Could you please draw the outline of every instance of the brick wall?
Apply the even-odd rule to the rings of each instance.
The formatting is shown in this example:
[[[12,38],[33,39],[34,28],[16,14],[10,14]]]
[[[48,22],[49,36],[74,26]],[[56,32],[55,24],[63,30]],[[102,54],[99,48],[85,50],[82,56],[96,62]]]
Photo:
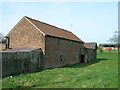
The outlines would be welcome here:
[[[84,51],[80,49],[83,49],[83,43],[73,41],[62,39],[61,39],[54,37],[46,36],[45,41],[46,42],[45,45],[45,68],[50,68],[63,66],[65,65],[79,63],[80,61],[80,57],[77,55],[81,55]],[[62,58],[62,61],[60,61],[60,58]]]
[[[78,42],[65,39],[60,39],[60,41],[59,42],[59,38],[50,36],[45,36],[30,23],[27,19],[23,18],[16,27],[14,27],[10,33],[9,32],[8,36],[10,40],[10,44],[9,48],[13,48],[11,49],[18,48],[41,48],[43,52],[43,67],[45,64],[45,68],[50,68],[63,66],[68,64],[72,64],[80,62],[81,56],[82,55],[84,55],[84,47],[83,43]],[[61,57],[62,61],[60,59]]]
[[[13,48],[11,49],[16,48],[41,48],[43,51],[44,53],[44,43],[45,45],[44,40],[44,35],[39,32],[41,31],[39,31],[30,23],[24,18],[19,22],[21,23],[17,24],[17,26],[13,28],[9,34],[8,35],[8,36],[10,40],[10,44],[9,48]]]

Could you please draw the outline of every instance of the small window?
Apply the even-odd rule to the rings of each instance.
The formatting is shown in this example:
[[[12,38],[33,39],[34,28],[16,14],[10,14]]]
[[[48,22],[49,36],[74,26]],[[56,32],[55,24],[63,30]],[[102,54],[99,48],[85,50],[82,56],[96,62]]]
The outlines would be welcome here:
[[[60,45],[60,41],[61,42],[59,38],[57,40],[57,45]]]
[[[60,62],[64,61],[63,60],[63,56],[61,54],[59,58]]]

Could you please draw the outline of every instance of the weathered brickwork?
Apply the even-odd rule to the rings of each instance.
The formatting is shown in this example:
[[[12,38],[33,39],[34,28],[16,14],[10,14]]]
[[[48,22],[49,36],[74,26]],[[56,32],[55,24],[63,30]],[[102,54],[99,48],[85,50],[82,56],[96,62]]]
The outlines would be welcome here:
[[[84,49],[83,43],[78,42],[64,39],[62,39],[54,37],[47,36],[45,40],[46,44],[45,42],[45,68],[50,68],[63,66],[71,64],[79,63],[80,61],[80,55],[82,54],[81,51],[83,51],[83,52],[85,51],[81,50],[83,48]],[[60,61],[61,58],[59,57],[62,56],[62,61]],[[80,47],[81,45],[81,49]]]
[[[9,39],[7,40],[7,44],[6,46],[12,49],[19,48],[41,48],[43,52],[43,58],[42,67],[47,68],[51,68],[63,66],[71,64],[73,64],[81,62],[86,62],[91,60],[96,59],[96,50],[90,49],[85,49],[84,44],[84,42],[78,38],[73,34],[71,32],[60,29],[53,26],[47,25],[49,24],[44,24],[41,22],[31,19],[27,18],[23,18],[12,30],[8,35]],[[60,33],[61,32],[62,33],[58,35],[57,31],[58,29]],[[56,34],[59,36],[54,36]],[[52,32],[49,30],[53,30]],[[64,34],[65,32],[67,34]],[[64,36],[67,35],[67,37]],[[63,33],[64,35],[62,36]],[[36,23],[36,27],[35,25]],[[39,29],[38,27],[39,25]],[[60,37],[61,34],[61,38]],[[44,30],[41,30],[42,29]],[[70,35],[72,36],[69,36]],[[72,38],[74,39],[71,39]]]
[[[11,49],[18,48],[41,48],[43,51],[44,53],[45,48],[44,50],[45,45],[43,44],[45,44],[44,39],[45,39],[43,34],[39,33],[41,32],[39,31],[30,23],[29,23],[24,17],[22,21],[21,19],[21,22],[16,26],[18,27],[13,28],[13,29],[8,36],[10,40],[10,44],[9,48],[13,48]]]
[[[84,49],[83,43],[78,42],[70,40],[62,39],[60,39],[60,44],[58,44],[58,42],[59,38],[55,37],[45,36],[30,23],[25,19],[24,19],[16,26],[18,27],[13,28],[13,29],[8,36],[10,40],[10,44],[9,48],[15,49],[16,48],[42,48],[43,52],[45,53],[44,58],[44,60],[43,65],[45,62],[45,68],[50,68],[63,66],[68,64],[72,64],[80,62],[80,55],[83,54],[84,54],[83,47]],[[60,55],[62,55],[62,59],[63,59],[60,63]]]

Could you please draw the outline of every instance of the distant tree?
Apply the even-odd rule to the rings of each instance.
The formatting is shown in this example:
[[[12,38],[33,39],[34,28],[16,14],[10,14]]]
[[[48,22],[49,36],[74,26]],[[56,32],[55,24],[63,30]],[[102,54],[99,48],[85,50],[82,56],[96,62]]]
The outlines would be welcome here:
[[[102,54],[103,50],[103,46],[101,45],[100,44],[98,48],[99,52],[101,52]]]
[[[110,38],[108,39],[110,40],[106,40],[109,42],[116,45],[116,47],[120,48],[119,47],[120,43],[120,31],[114,31],[114,35]]]
[[[0,32],[0,38],[4,38],[4,34]]]

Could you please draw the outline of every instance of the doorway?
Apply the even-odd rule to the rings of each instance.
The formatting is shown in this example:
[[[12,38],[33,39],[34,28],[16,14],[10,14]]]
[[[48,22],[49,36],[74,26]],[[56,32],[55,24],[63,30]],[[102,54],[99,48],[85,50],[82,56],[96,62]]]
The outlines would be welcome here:
[[[81,55],[81,61],[79,61],[83,63],[84,61],[84,55]]]

